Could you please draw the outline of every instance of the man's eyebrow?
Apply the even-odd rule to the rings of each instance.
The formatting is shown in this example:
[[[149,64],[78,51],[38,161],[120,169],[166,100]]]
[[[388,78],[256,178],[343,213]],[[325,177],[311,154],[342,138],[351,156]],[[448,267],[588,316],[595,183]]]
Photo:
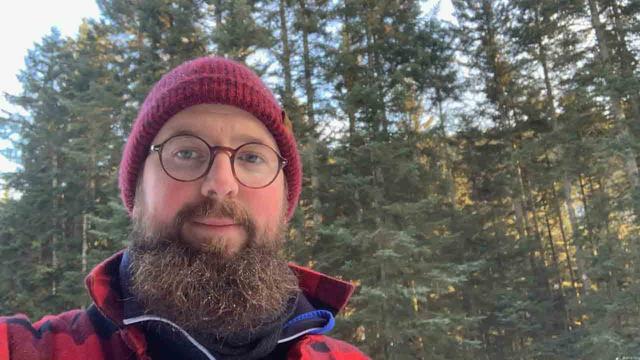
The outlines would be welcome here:
[[[266,140],[266,139],[250,135],[243,134],[241,135],[233,136],[232,138],[235,142],[244,144],[245,143],[259,143],[267,145],[272,146],[271,142]]]
[[[231,137],[232,142],[236,143],[239,145],[247,143],[259,143],[267,145],[271,147],[277,146],[270,141],[264,138],[246,134],[240,134]],[[195,132],[191,130],[185,129],[174,131],[170,133],[167,138],[162,141],[164,141],[171,137],[183,135],[198,136],[196,137],[202,138],[207,141],[202,135]],[[218,145],[216,144],[210,144],[213,145]]]
[[[160,143],[162,143],[173,137],[183,135],[199,136],[194,132],[190,130],[178,130],[176,131],[170,131],[168,135],[162,139],[158,141],[158,145]]]
[[[179,130],[174,132],[173,132],[168,136],[170,137],[184,135],[188,135],[201,137],[199,135],[194,132],[190,130]]]

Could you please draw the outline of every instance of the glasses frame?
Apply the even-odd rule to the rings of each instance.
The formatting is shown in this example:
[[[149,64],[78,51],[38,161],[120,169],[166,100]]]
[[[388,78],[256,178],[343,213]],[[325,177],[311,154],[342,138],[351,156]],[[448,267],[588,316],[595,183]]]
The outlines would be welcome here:
[[[229,156],[232,172],[235,179],[238,183],[248,188],[257,189],[265,188],[273,183],[282,169],[288,164],[287,160],[280,155],[277,151],[270,146],[259,142],[250,142],[242,144],[235,148],[223,146],[213,146],[199,136],[188,134],[178,134],[170,137],[159,144],[151,145],[150,148],[150,152],[157,152],[161,166],[166,175],[177,181],[184,182],[192,182],[200,179],[206,176],[209,172],[216,157],[220,152],[224,152]],[[185,180],[179,179],[171,175],[164,166],[162,152],[164,145],[173,139],[179,137],[184,137],[186,136],[196,138],[203,142],[210,149],[210,159],[207,167],[203,174],[191,180]],[[267,147],[275,153],[278,159],[278,169],[275,173],[273,178],[265,185],[257,187],[245,185],[238,177],[235,168],[235,157],[239,149],[245,146],[253,144],[261,145]]]

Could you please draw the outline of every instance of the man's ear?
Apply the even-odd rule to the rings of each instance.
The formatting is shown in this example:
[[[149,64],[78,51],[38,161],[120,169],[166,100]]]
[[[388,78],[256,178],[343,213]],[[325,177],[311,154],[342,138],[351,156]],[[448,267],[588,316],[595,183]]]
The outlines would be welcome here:
[[[288,129],[289,132],[293,133],[293,125],[286,112],[286,111],[283,110],[282,113],[282,118],[284,126]]]

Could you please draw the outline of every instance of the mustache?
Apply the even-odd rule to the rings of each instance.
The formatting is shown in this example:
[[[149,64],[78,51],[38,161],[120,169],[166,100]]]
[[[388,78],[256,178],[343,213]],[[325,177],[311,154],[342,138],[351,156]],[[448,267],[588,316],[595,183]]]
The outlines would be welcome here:
[[[192,204],[187,204],[177,213],[175,221],[175,229],[179,231],[183,227],[186,222],[205,217],[221,217],[230,218],[235,223],[243,227],[247,234],[249,240],[254,239],[256,232],[256,226],[248,212],[240,205],[236,201],[229,199],[221,200],[216,200],[209,198],[205,198],[200,201]]]
[[[176,240],[180,242],[185,242],[181,237],[181,230],[186,223],[199,218],[208,217],[221,217],[230,218],[235,223],[241,226],[247,232],[248,246],[253,246],[256,238],[256,226],[250,215],[246,209],[235,201],[230,199],[220,200],[216,200],[209,198],[205,198],[200,201],[184,205],[178,212],[175,217],[173,222],[169,222],[153,231],[144,223],[143,216],[134,220],[134,228],[132,234],[132,238],[137,240],[131,242],[134,246],[148,249],[156,247],[161,247]]]
[[[228,200],[218,201],[210,198],[206,198],[194,204],[187,204],[176,214],[175,224],[177,228],[181,228],[185,222],[199,218],[208,217],[224,217],[232,219],[235,223],[245,227],[252,226],[253,223],[250,216],[247,211],[233,200]]]

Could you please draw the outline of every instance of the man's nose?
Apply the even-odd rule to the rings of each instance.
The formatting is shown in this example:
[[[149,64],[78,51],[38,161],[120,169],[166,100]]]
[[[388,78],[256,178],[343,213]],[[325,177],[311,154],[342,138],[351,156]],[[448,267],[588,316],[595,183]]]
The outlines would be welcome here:
[[[214,159],[210,169],[204,178],[201,188],[202,195],[207,197],[214,198],[221,200],[227,197],[234,197],[238,194],[239,185],[233,174],[231,159],[228,153],[224,151],[217,151],[214,155]]]

